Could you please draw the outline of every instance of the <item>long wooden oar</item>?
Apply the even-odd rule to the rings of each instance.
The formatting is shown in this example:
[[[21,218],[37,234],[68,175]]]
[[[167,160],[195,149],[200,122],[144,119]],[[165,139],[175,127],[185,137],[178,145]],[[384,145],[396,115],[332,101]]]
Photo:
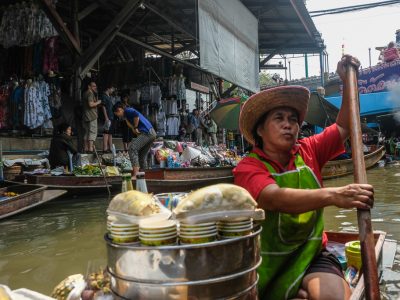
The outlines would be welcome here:
[[[93,145],[93,149],[97,160],[98,162],[99,167],[102,175],[108,192],[108,196],[111,197],[111,194],[108,182],[106,178],[106,176],[102,168],[100,159],[99,158],[95,145]]]
[[[359,107],[359,99],[357,83],[357,74],[356,67],[349,63],[347,63],[346,74],[347,95],[343,95],[343,97],[349,97],[350,113],[350,133],[352,152],[352,157],[354,169],[354,182],[357,183],[363,184],[367,183],[367,179],[364,159]],[[373,300],[380,299],[379,285],[375,252],[375,244],[371,221],[371,213],[369,209],[358,209],[357,212],[359,231],[359,236],[361,247],[363,273],[365,288],[365,296],[367,300]]]

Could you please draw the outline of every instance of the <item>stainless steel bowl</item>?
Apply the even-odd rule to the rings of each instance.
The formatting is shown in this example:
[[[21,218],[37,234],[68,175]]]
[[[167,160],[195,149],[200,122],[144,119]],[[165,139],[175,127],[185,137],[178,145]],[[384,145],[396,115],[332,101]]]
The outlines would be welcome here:
[[[108,252],[108,269],[113,276],[121,280],[139,282],[137,283],[162,284],[197,281],[212,279],[239,273],[248,270],[258,265],[260,261],[260,240],[259,235],[261,231],[261,227],[250,235],[226,240],[217,241],[205,244],[191,245],[179,245],[156,247],[147,247],[139,245],[121,245],[113,244],[112,241],[105,236]]]
[[[257,299],[257,286],[258,278],[256,270],[258,264],[248,270],[235,274],[207,280],[184,282],[157,284],[143,283],[130,281],[119,278],[111,274],[111,288],[117,298],[124,299],[155,299],[164,300],[187,299]]]

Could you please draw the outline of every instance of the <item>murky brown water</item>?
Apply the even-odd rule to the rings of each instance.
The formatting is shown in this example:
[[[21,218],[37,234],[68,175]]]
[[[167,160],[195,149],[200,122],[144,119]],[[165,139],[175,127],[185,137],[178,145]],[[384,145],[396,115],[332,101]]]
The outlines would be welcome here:
[[[49,203],[37,209],[4,221],[0,223],[0,283],[8,285],[13,289],[24,287],[32,289],[45,294],[50,294],[53,288],[63,279],[72,274],[80,273],[85,274],[90,269],[106,265],[106,251],[103,236],[105,229],[105,211],[109,200],[105,198],[84,197],[57,200]],[[388,232],[388,238],[400,240],[400,166],[388,166],[384,168],[376,168],[368,171],[368,181],[375,186],[376,196],[375,207],[372,212],[374,229]],[[325,215],[326,228],[332,230],[352,231],[357,229],[356,211],[352,210],[345,210],[334,208],[326,208]],[[398,299],[398,291],[400,291],[400,252],[398,248],[395,261],[394,272],[383,288],[390,299]],[[325,181],[325,186],[335,186],[344,185],[352,182],[352,176]]]

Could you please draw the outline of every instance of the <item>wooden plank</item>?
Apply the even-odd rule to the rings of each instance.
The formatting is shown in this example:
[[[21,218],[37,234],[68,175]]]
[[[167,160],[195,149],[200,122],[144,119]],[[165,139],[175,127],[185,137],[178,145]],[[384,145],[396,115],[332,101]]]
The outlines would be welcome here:
[[[67,27],[61,17],[53,6],[50,0],[39,0],[38,2],[40,6],[55,28],[67,46],[71,51],[71,52],[75,53],[79,55],[81,54],[81,49],[79,43]]]

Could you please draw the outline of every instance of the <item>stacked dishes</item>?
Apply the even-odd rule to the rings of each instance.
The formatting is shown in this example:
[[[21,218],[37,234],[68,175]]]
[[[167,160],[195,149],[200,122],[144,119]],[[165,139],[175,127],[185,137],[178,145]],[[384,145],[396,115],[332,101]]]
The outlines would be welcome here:
[[[109,226],[107,223],[110,237],[114,243],[130,243],[137,242],[139,238],[139,226],[136,224],[125,223],[121,223],[114,221],[112,221]]]
[[[171,245],[176,244],[177,238],[177,229],[176,222],[172,220],[164,220],[166,221],[153,222],[141,222],[139,228],[139,237],[141,244],[148,246],[158,246]]]
[[[215,222],[211,222],[209,223],[202,223],[194,224],[180,223],[180,229],[179,236],[181,244],[199,244],[211,242],[216,240],[217,236],[217,227]]]
[[[107,219],[107,223],[106,230],[107,228],[107,233],[111,233],[111,224],[114,220],[115,222],[115,218],[114,218],[110,216],[108,216]]]
[[[218,229],[219,235],[223,238],[234,238],[240,236],[244,236],[248,235],[252,233],[253,226],[253,222],[252,219],[238,219],[236,220],[232,220],[220,221],[218,224]]]

